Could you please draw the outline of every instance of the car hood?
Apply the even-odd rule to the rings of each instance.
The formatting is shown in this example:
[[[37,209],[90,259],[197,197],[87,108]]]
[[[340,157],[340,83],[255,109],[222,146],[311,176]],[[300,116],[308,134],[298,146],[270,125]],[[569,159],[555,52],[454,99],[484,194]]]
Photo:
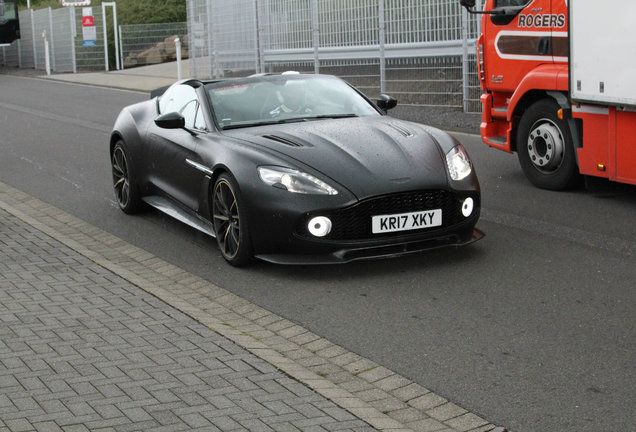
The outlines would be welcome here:
[[[384,116],[378,117],[370,117],[320,120],[301,123],[291,123],[225,131],[225,134],[286,155],[316,170],[337,183],[346,187],[360,199],[374,195],[402,190],[435,189],[448,187],[447,172],[443,152],[429,127]]]

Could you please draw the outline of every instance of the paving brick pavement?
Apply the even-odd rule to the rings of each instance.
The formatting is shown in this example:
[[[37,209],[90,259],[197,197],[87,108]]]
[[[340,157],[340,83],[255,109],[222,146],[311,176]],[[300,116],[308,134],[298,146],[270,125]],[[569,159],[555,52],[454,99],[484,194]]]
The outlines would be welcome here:
[[[333,431],[370,432],[375,430],[344,410],[237,345],[5,211],[0,210],[0,369],[0,430],[19,431],[99,430],[125,431],[142,430],[165,431],[188,430],[225,431]]]
[[[114,431],[142,430],[299,431],[486,432],[496,427],[492,424],[384,367],[339,347],[299,326],[172,265],[66,213],[0,182],[0,431],[89,430]]]

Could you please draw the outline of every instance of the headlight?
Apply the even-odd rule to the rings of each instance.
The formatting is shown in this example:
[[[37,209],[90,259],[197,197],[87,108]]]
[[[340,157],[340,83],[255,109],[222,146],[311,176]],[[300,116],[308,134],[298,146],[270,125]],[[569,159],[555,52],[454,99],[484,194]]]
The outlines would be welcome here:
[[[258,167],[259,175],[262,181],[269,185],[276,186],[283,188],[290,192],[296,193],[309,194],[336,195],[338,191],[324,182],[309,174],[295,170],[279,167]]]
[[[463,179],[470,175],[472,170],[470,160],[463,146],[457,145],[446,154],[446,160],[450,175],[453,180],[458,181]]]

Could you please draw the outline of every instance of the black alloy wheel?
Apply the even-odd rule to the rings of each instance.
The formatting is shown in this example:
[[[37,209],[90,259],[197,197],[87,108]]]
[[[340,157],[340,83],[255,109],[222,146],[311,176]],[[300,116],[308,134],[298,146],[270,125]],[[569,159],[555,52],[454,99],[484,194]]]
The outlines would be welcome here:
[[[112,173],[114,190],[117,202],[122,211],[129,214],[135,213],[139,211],[142,205],[137,185],[132,175],[129,161],[123,141],[118,141],[114,147],[112,153]]]
[[[233,266],[241,266],[250,262],[252,258],[252,251],[248,228],[247,220],[236,183],[228,174],[222,174],[217,180],[214,187],[212,199],[212,217],[218,246],[225,260]]]

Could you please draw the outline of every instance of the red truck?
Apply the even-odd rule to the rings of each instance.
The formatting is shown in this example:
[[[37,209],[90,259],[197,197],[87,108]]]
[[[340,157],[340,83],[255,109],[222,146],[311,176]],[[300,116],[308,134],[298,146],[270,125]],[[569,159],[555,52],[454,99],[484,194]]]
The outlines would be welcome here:
[[[517,152],[520,164],[527,178],[539,188],[559,190],[573,186],[582,175],[600,177],[616,182],[636,184],[636,51],[633,44],[636,39],[636,0],[613,0],[609,3],[592,0],[559,0],[486,0],[482,11],[474,11],[475,0],[459,0],[469,12],[482,14],[481,31],[477,44],[482,110],[481,137],[490,146],[510,153]]]

